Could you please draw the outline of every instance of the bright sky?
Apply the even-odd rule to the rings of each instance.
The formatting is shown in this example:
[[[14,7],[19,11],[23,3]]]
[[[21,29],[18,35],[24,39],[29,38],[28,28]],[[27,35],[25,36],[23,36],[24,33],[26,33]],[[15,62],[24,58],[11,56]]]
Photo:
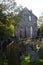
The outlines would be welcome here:
[[[41,15],[41,13],[43,13],[43,0],[15,0],[17,2],[18,5],[21,5],[28,8],[29,10],[32,10],[33,13],[38,17]],[[0,0],[0,3],[2,0]],[[5,0],[6,2],[7,0]],[[14,1],[14,0],[13,0]]]
[[[33,11],[33,12],[38,18],[40,15],[42,11],[43,13],[43,0],[15,0],[19,6],[20,5],[21,5],[28,8],[28,9]]]

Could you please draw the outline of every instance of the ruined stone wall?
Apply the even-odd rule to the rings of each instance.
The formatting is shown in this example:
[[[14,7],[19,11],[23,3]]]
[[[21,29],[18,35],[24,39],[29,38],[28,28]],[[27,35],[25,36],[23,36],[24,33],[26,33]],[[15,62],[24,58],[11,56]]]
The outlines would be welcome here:
[[[27,38],[35,38],[37,36],[37,17],[35,15],[32,14],[32,12],[30,12],[28,10],[24,10],[23,12],[20,13],[23,18],[22,22],[21,22],[18,24],[19,28],[17,27],[17,30],[15,31],[15,34],[17,32],[16,36],[19,38],[20,38],[20,34],[23,39],[25,37],[25,33]],[[32,27],[32,31],[31,31],[31,27]],[[19,30],[19,34],[17,30]],[[29,18],[32,18],[29,20]],[[31,32],[32,32],[32,33]]]

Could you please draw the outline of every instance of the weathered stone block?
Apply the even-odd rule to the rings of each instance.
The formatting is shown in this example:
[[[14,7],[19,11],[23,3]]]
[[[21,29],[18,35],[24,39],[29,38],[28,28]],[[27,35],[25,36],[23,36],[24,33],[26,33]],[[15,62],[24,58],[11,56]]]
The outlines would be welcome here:
[[[28,47],[28,54],[30,57],[31,62],[38,61],[39,59],[39,57],[37,53],[33,50],[32,49],[31,47]]]

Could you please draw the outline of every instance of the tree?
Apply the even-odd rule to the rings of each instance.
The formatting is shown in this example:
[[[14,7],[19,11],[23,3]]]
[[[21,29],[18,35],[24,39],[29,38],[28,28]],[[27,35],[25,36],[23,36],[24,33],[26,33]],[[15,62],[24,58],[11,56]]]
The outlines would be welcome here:
[[[7,39],[8,37],[10,37],[10,36],[14,36],[14,30],[18,22],[19,22],[20,19],[20,16],[15,13],[18,13],[19,10],[18,11],[16,6],[16,3],[14,1],[13,4],[11,4],[12,2],[9,0],[10,1],[10,5],[5,3],[3,4],[4,3],[0,4],[0,40],[2,40],[2,39],[4,40]],[[11,12],[8,11],[13,7],[14,11],[13,10]],[[8,12],[6,13],[6,12]],[[3,0],[4,1],[4,0]],[[17,11],[16,11],[17,10]],[[13,11],[13,12],[12,12]]]
[[[40,27],[43,23],[43,16],[40,16],[38,19],[38,26]]]
[[[39,37],[43,37],[43,16],[40,16],[38,20],[39,27],[38,30],[38,35]]]
[[[43,37],[43,23],[40,28],[40,36]]]
[[[38,28],[37,35],[38,39],[40,35],[40,28]]]

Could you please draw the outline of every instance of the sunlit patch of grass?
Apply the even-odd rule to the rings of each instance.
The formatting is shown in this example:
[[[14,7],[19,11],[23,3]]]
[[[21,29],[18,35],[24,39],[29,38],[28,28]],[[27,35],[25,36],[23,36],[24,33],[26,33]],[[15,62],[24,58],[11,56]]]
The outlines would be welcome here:
[[[28,64],[30,61],[30,57],[28,56],[26,56],[22,62],[21,60],[21,65],[28,65]]]
[[[21,65],[43,65],[43,60],[41,60],[41,59],[35,62],[31,62],[30,59],[29,55],[28,57],[27,55],[24,59],[24,60],[21,61]]]
[[[28,61],[27,63],[25,60],[21,62],[21,65],[28,65]]]
[[[8,60],[6,59],[4,59],[4,65],[8,65]]]
[[[4,63],[4,65],[8,65],[8,63]]]
[[[25,57],[25,61],[30,62],[30,58],[31,57],[27,56]]]
[[[35,62],[31,62],[30,59],[29,55],[28,57],[27,55],[24,59],[24,60],[21,61],[21,65],[43,65],[43,60],[41,60],[41,59]],[[8,60],[6,58],[4,61],[4,65],[8,65]]]
[[[40,59],[39,61],[42,63],[43,63],[43,60]]]

